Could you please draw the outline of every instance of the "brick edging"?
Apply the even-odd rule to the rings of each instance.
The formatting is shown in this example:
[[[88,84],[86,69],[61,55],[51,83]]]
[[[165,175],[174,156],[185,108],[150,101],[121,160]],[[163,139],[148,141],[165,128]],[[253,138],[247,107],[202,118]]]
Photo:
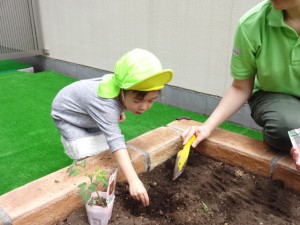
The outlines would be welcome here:
[[[10,217],[3,208],[0,207],[0,219],[1,223],[3,223],[5,225],[12,225],[12,219]]]
[[[0,225],[8,225],[12,224],[17,225],[54,225],[63,220],[71,213],[82,206],[82,200],[77,194],[77,185],[82,182],[88,179],[83,175],[75,177],[68,177],[66,172],[68,168],[64,168],[25,185],[12,191],[0,196]],[[208,139],[200,143],[195,150],[202,154],[227,163],[233,165],[239,166],[248,171],[268,177],[272,171],[272,179],[278,179],[284,181],[285,187],[294,191],[300,194],[300,173],[295,169],[290,156],[278,156],[263,143],[245,136],[233,133],[225,130],[217,129]],[[182,148],[182,142],[179,135],[184,130],[191,125],[200,125],[201,123],[190,120],[175,121],[163,127],[158,128],[131,140],[127,142],[128,151],[134,167],[138,174],[149,171],[161,164],[177,153]],[[91,171],[98,167],[101,169],[109,169],[118,166],[113,156],[107,152],[102,154],[96,155],[87,159],[87,170]],[[125,178],[121,171],[118,175],[118,181],[124,181]]]
[[[300,194],[300,172],[296,170],[295,166],[290,155],[275,151],[268,147],[264,142],[242,135],[217,128],[208,139],[200,143],[195,150],[202,154],[223,162],[225,162],[231,165],[240,167],[255,174],[267,177],[273,180],[280,180],[284,182],[284,187],[297,193]],[[190,120],[185,120],[183,121],[175,121],[167,125],[169,127],[176,130],[184,131],[188,126],[195,125],[201,125],[201,123]]]

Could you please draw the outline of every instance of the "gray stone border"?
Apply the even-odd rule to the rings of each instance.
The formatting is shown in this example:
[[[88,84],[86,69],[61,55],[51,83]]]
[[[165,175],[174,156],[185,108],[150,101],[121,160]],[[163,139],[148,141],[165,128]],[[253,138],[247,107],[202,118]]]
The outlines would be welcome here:
[[[2,221],[4,225],[12,225],[12,219],[10,217],[3,208],[0,207],[0,221]]]

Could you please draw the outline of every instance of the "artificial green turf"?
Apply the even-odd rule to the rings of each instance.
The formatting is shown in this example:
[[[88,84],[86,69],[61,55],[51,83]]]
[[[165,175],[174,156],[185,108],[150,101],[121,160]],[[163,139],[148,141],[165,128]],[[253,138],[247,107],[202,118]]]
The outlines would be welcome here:
[[[60,140],[60,134],[56,129],[50,115],[51,104],[54,97],[60,89],[76,80],[76,79],[51,71],[47,71],[39,73],[31,74],[21,72],[12,72],[8,75],[0,76],[0,101],[1,105],[0,110],[0,175],[1,179],[0,186],[0,195],[36,179],[58,170],[71,164],[72,160],[65,155]],[[164,105],[156,102],[151,109],[142,115],[135,115],[126,111],[127,120],[119,124],[121,128],[126,140],[129,140],[158,127],[164,126],[181,116],[187,116],[196,121],[204,122],[207,117],[196,113],[170,106]],[[261,140],[261,133],[254,130],[225,122],[221,127],[228,130]]]
[[[8,74],[12,73],[17,70],[32,67],[28,65],[24,63],[23,63],[13,60],[1,60],[0,63],[0,75],[4,74]]]
[[[72,162],[63,152],[59,134],[55,127],[50,115],[50,109],[52,100],[56,94],[61,88],[76,80],[73,78],[49,71],[44,73],[30,74],[22,72],[16,72],[12,73],[8,76],[0,76],[0,100],[1,104],[0,111],[0,149],[1,153],[0,158],[0,175],[1,179],[0,186],[0,194],[4,193],[59,169]]]
[[[196,121],[203,122],[208,118],[206,116],[196,113],[171,106],[164,105],[159,103],[154,103],[151,109],[141,115],[135,115],[129,112],[126,113],[126,120],[119,124],[127,141],[142,134],[146,132],[154,129],[158,127],[164,126],[182,116],[186,116]],[[247,136],[258,140],[262,140],[262,136],[261,132],[242,126],[228,122],[224,122],[220,127],[221,128],[227,130]]]

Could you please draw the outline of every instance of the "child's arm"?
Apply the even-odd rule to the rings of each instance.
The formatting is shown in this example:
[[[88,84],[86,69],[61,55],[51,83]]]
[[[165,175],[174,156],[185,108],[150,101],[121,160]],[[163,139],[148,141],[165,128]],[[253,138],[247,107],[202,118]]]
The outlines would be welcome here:
[[[140,180],[132,164],[128,153],[126,149],[121,149],[114,152],[115,157],[129,184],[129,189],[131,196],[135,199],[139,201],[141,201],[144,206],[148,206],[149,204],[149,197],[147,192],[143,184]]]
[[[119,122],[121,122],[125,121],[126,117],[125,113],[121,113],[120,116]]]

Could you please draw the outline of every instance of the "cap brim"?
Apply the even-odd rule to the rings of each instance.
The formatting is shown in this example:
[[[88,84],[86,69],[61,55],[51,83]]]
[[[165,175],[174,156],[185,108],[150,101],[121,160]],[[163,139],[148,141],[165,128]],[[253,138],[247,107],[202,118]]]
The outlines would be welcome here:
[[[139,82],[128,88],[128,90],[148,91],[150,91],[159,90],[163,88],[166,83],[170,82],[173,76],[173,71],[169,69],[166,69],[147,78]]]

